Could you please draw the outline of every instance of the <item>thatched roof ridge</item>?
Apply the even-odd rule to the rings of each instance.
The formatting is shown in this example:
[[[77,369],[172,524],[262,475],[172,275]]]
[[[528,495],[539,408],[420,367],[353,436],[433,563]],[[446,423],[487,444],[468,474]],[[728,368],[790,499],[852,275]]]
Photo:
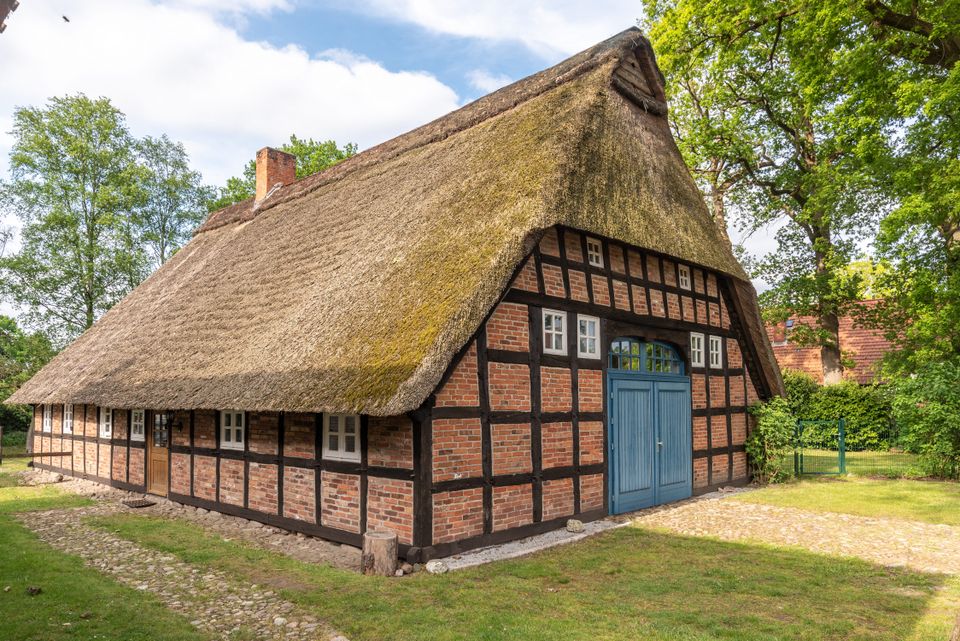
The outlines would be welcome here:
[[[250,219],[259,213],[280,204],[305,195],[327,184],[344,178],[356,170],[385,161],[412,150],[444,139],[512,108],[581,75],[629,49],[649,43],[640,30],[634,27],[612,37],[545,70],[501,88],[429,123],[375,146],[331,167],[285,187],[255,206],[252,198],[212,213],[196,233],[212,230],[226,224]]]
[[[107,406],[176,409],[223,408],[300,411],[353,411],[376,415],[398,414],[419,406],[501,296],[514,270],[548,227],[564,224],[660,252],[734,277],[742,315],[758,316],[752,286],[712,222],[672,139],[664,113],[662,85],[648,41],[633,28],[550,69],[515,83],[425,126],[362,153],[326,171],[279,190],[256,206],[248,201],[214,213],[181,251],[51,362],[9,400],[24,403],[69,402]],[[762,327],[754,338],[769,386],[778,390],[779,380]]]

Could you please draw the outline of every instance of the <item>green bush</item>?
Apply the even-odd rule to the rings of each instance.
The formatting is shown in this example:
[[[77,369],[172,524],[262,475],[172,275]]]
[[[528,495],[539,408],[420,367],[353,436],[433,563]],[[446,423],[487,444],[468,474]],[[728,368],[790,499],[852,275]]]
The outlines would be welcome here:
[[[799,418],[804,418],[811,398],[819,392],[820,386],[810,375],[800,371],[785,369],[782,374],[788,405],[793,415]]]
[[[877,385],[862,386],[850,380],[832,386],[821,386],[805,373],[787,370],[783,375],[790,411],[799,419],[830,421],[845,419],[846,449],[851,451],[874,450],[887,450],[896,445],[889,396],[889,392]],[[836,425],[807,425],[804,429],[804,443],[807,447],[833,449],[837,447]]]
[[[746,443],[746,450],[755,479],[762,483],[781,482],[792,476],[792,458],[794,431],[796,421],[791,411],[787,399],[775,397],[768,401],[757,403],[751,406],[749,411],[756,419],[756,424]]]
[[[895,384],[892,405],[893,415],[900,429],[901,443],[907,451],[917,454],[924,472],[932,476],[955,479],[960,478],[960,361],[956,360],[929,364],[923,367],[911,377],[900,380]]]
[[[10,431],[4,430],[2,441],[3,448],[22,448],[26,446],[27,434],[25,431]]]

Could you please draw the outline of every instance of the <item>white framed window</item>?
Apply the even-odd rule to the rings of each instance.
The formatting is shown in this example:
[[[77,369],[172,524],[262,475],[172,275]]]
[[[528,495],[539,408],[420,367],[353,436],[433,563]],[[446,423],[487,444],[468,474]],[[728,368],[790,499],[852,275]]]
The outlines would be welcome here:
[[[599,342],[599,329],[600,323],[598,318],[584,315],[578,315],[578,356],[583,358],[600,359]]]
[[[711,368],[722,368],[722,349],[723,341],[722,337],[714,336],[709,336],[709,362]]]
[[[567,355],[566,339],[566,313],[554,310],[543,309],[543,351],[548,354],[563,355]]]
[[[351,414],[333,414],[325,413],[323,417],[323,458],[336,460],[356,462],[360,462],[360,448],[359,437],[360,421],[359,416]]]
[[[245,415],[243,411],[233,410],[222,410],[220,413],[220,448],[225,449],[229,449],[240,450],[244,449],[245,437]]]
[[[587,253],[588,263],[593,266],[602,268],[604,265],[601,242],[595,239],[588,238],[586,239],[587,249]]]
[[[141,409],[135,409],[131,411],[130,439],[133,441],[145,441],[145,410]]]
[[[67,434],[73,434],[73,412],[74,406],[71,404],[63,404],[62,427],[62,433]]]
[[[690,333],[690,349],[691,367],[704,367],[704,334],[700,333]]]
[[[99,433],[100,438],[112,438],[113,416],[113,410],[110,408],[100,408]]]
[[[44,404],[42,408],[42,432],[52,432],[52,406],[50,405]]]
[[[679,283],[679,287],[683,289],[690,290],[691,288],[691,274],[689,266],[683,265],[678,266]]]

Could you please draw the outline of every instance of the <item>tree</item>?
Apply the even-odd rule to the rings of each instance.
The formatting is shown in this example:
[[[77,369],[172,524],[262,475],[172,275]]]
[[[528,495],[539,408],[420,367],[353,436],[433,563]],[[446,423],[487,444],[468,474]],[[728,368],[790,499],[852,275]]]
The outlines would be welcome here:
[[[191,169],[188,156],[183,145],[170,140],[165,134],[158,138],[146,137],[138,142],[138,153],[144,172],[141,185],[144,193],[141,205],[136,209],[134,219],[140,239],[149,252],[153,266],[157,267],[170,258],[174,251],[188,241],[191,233],[203,220],[206,214],[205,203],[211,196],[211,190],[203,185],[200,173]]]
[[[46,336],[39,332],[29,333],[22,330],[12,318],[0,315],[0,398],[6,399],[54,356],[55,351]],[[26,430],[29,425],[32,413],[29,407],[20,405],[10,405],[2,404],[0,408],[0,424],[6,430]]]
[[[716,167],[710,198],[731,204],[740,229],[751,231],[777,224],[777,250],[748,262],[752,272],[772,285],[760,298],[769,321],[779,321],[793,315],[813,316],[817,323],[794,332],[791,340],[819,346],[825,383],[840,382],[843,370],[838,321],[858,295],[857,275],[844,268],[859,253],[858,244],[872,236],[885,201],[873,170],[887,148],[889,127],[895,116],[889,100],[860,104],[864,96],[888,96],[896,84],[893,75],[875,76],[862,64],[866,51],[853,46],[866,41],[879,48],[877,40],[863,37],[868,27],[851,28],[846,3],[820,3],[809,0],[782,1],[750,0],[738,3],[685,0],[646,0],[649,31],[670,89],[674,124],[682,130],[678,137],[687,157]]]
[[[290,135],[290,142],[281,146],[280,150],[294,155],[297,161],[296,175],[298,179],[320,172],[356,154],[358,146],[349,142],[341,148],[332,140],[320,142],[311,139],[301,139],[294,135]],[[242,177],[232,177],[228,179],[226,185],[220,188],[218,196],[208,202],[208,210],[213,211],[253,197],[256,189],[256,162],[252,158],[244,168]]]
[[[887,3],[868,0],[851,17],[867,27],[873,57],[871,63],[874,73],[898,78],[898,89],[888,97],[898,109],[902,130],[891,157],[888,187],[897,200],[897,206],[883,219],[876,247],[886,267],[879,280],[886,293],[882,304],[863,313],[861,321],[884,330],[887,338],[899,348],[887,355],[886,366],[892,372],[912,372],[926,364],[960,358],[960,232],[960,96],[960,0],[899,0]]]
[[[46,107],[21,107],[13,115],[13,144],[10,159],[12,180],[3,184],[3,207],[22,222],[22,245],[17,253],[0,259],[0,291],[19,308],[27,324],[44,330],[56,344],[62,344],[88,327],[145,276],[148,260],[136,241],[136,232],[127,214],[137,206],[142,193],[139,184],[141,170],[135,162],[135,143],[127,128],[123,114],[105,98],[93,99],[82,94],[51,99]]]

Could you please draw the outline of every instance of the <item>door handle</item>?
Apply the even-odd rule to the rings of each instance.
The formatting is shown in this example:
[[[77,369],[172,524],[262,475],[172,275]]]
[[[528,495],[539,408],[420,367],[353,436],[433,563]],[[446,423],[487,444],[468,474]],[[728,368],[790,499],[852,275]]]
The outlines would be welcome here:
[[[661,441],[657,441],[657,445],[658,449],[662,449],[663,445],[663,442]]]

